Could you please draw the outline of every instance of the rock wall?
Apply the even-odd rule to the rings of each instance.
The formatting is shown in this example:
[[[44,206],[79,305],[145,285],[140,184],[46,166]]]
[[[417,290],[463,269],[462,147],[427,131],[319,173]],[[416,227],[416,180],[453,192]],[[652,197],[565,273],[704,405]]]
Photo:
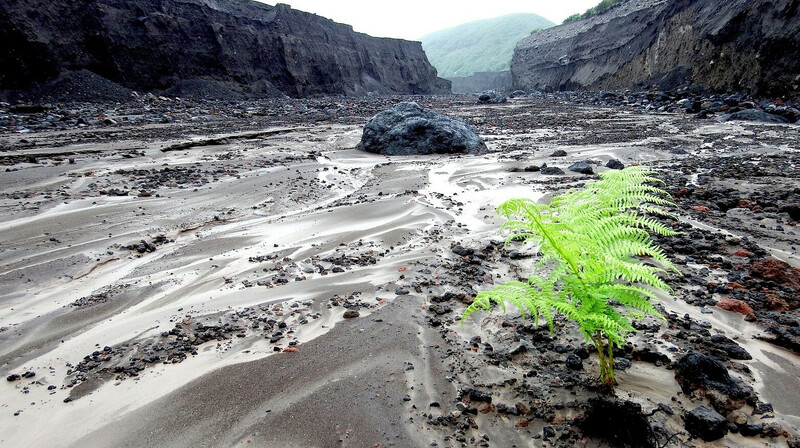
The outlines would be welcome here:
[[[512,79],[509,71],[502,71],[500,72],[477,72],[470,76],[462,77],[452,77],[446,78],[452,82],[452,92],[462,94],[476,93],[491,90],[508,90],[511,86]]]
[[[71,73],[88,71],[130,89],[216,96],[256,96],[285,94],[294,97],[328,94],[360,95],[368,92],[425,94],[449,92],[450,83],[438,77],[418,42],[373,37],[352,31],[352,27],[312,14],[294,10],[286,5],[271,6],[247,0],[77,0],[66,2],[46,0],[0,0],[0,90],[6,94],[37,89]]]
[[[514,53],[511,68],[514,87],[526,90],[561,90],[641,87],[656,86],[666,91],[681,86],[695,85],[714,91],[735,91],[759,95],[780,96],[798,96],[800,87],[800,0],[629,0],[602,15],[541,31],[519,42]]]

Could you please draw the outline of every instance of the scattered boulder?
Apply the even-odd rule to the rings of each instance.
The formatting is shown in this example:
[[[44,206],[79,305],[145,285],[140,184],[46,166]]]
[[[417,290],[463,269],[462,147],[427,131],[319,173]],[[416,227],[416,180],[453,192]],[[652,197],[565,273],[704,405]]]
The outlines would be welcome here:
[[[574,353],[570,353],[565,360],[565,364],[567,368],[578,371],[583,370],[583,364],[582,360],[578,355]]]
[[[575,163],[574,163],[568,167],[569,170],[578,173],[590,175],[595,174],[591,165],[588,161],[580,161]]]
[[[413,102],[401,102],[391,109],[378,113],[365,126],[361,140],[356,148],[360,150],[387,155],[415,155],[464,153],[471,154],[481,154],[487,151],[486,145],[471,126],[461,119],[447,116],[427,108],[423,108]]]
[[[722,309],[734,312],[745,316],[749,316],[754,314],[754,310],[745,302],[737,299],[728,298],[722,299],[717,302],[716,306]]]
[[[615,447],[636,447],[646,448],[658,446],[653,430],[647,418],[642,411],[641,405],[630,401],[610,401],[592,397],[588,402],[588,408],[585,414],[576,420],[576,424],[586,436],[602,440]]]
[[[565,157],[567,156],[567,152],[565,150],[561,149],[555,151],[549,156],[552,157]]]
[[[346,311],[345,311],[342,318],[349,319],[357,318],[361,315],[360,314],[357,310],[350,309]]]
[[[607,162],[605,166],[608,168],[617,170],[621,170],[625,168],[625,166],[622,162],[617,159],[612,158]]]
[[[550,167],[545,164],[543,164],[540,170],[542,174],[549,175],[564,175],[565,173],[561,168],[557,167]]]
[[[793,289],[800,289],[800,269],[791,267],[788,263],[773,258],[770,258],[752,263],[751,270],[753,275]]]
[[[710,441],[717,440],[725,436],[728,432],[728,428],[726,419],[712,408],[704,405],[696,408],[684,414],[685,429],[694,437],[700,438],[705,441]]]
[[[478,104],[499,104],[506,103],[507,99],[505,96],[494,91],[487,91],[478,96]]]
[[[707,398],[715,409],[719,412],[726,414],[733,410],[738,409],[744,406],[747,394],[740,384],[730,376],[726,367],[716,358],[696,352],[690,352],[684,356],[676,363],[675,372],[675,377],[685,394],[697,399]]]

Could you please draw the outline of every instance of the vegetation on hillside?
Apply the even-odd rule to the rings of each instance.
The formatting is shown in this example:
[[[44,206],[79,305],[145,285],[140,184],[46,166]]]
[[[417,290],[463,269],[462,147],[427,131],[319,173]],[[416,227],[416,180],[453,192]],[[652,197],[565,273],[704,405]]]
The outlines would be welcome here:
[[[595,6],[588,9],[582,14],[577,13],[570,16],[566,18],[563,22],[564,24],[576,21],[582,19],[586,19],[593,16],[599,15],[607,11],[613,7],[628,0],[601,0],[601,2]]]
[[[490,310],[494,301],[505,309],[506,302],[512,303],[524,314],[529,314],[537,321],[543,317],[553,330],[556,311],[577,323],[585,337],[597,350],[602,381],[611,386],[614,382],[613,347],[624,345],[627,334],[636,331],[630,320],[648,315],[664,319],[651,303],[657,292],[668,293],[670,289],[660,276],[670,270],[678,272],[661,249],[651,241],[650,233],[674,236],[674,231],[651,216],[669,215],[660,208],[672,204],[670,194],[652,185],[660,182],[647,167],[636,166],[620,171],[608,171],[600,174],[601,179],[555,197],[546,206],[526,199],[512,199],[498,207],[498,213],[509,220],[501,228],[512,233],[508,240],[529,240],[537,243],[541,259],[528,279],[523,281],[512,281],[480,293],[464,313],[464,319],[479,310]]]
[[[423,36],[420,40],[431,64],[438,70],[439,76],[446,77],[470,76],[476,72],[492,72],[508,70],[516,43],[536,30],[552,27],[555,23],[535,14],[520,13],[471,22]]]

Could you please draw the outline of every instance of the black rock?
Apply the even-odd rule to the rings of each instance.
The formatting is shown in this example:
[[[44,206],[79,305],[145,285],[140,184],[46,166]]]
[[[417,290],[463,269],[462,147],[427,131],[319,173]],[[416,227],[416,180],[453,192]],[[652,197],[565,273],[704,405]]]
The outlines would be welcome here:
[[[591,165],[588,161],[581,161],[574,163],[568,167],[569,170],[578,173],[590,175],[594,173],[593,169]]]
[[[731,359],[740,360],[749,360],[753,358],[745,349],[732,340],[722,335],[713,335],[711,339],[715,346],[727,353],[727,354]]]
[[[771,123],[789,123],[790,121],[786,118],[782,116],[767,113],[757,109],[746,109],[720,117],[720,121],[727,121],[736,120]]]
[[[682,357],[675,365],[675,377],[686,395],[698,395],[707,397],[718,412],[735,409],[742,406],[747,394],[740,384],[730,376],[726,367],[716,358],[701,353],[691,352]]]
[[[554,428],[553,428],[549,426],[545,426],[544,428],[543,426],[542,436],[544,440],[555,437],[556,434]]]
[[[684,414],[684,421],[686,430],[694,437],[698,437],[705,441],[710,441],[717,440],[725,436],[728,432],[727,422],[725,418],[709,406],[702,405]]]
[[[343,318],[348,319],[356,318],[360,316],[359,312],[355,310],[350,309],[346,311],[345,311],[343,315]]]
[[[541,168],[541,173],[547,175],[564,175],[565,173],[561,168],[557,167],[550,167],[545,164]]]
[[[16,381],[21,379],[21,376],[18,374],[12,374],[6,377],[7,381],[10,382]]]
[[[583,368],[582,359],[578,355],[574,353],[570,353],[567,357],[565,361],[566,367],[572,370],[582,370]]]
[[[474,253],[474,249],[469,248],[465,248],[461,245],[457,245],[452,249],[453,253],[454,253],[460,256],[472,256]]]
[[[409,290],[401,287],[397,287],[399,288],[396,288],[395,293],[397,295],[407,295],[411,292]]]
[[[555,151],[549,156],[552,157],[566,157],[567,155],[566,151],[561,149]]]
[[[761,435],[764,427],[764,423],[758,423],[760,424],[745,425],[740,428],[739,429],[740,434],[747,437],[752,437],[756,436]]]
[[[647,418],[642,411],[641,405],[630,401],[613,401],[597,398],[590,398],[588,402],[586,414],[574,420],[576,424],[586,436],[607,441],[610,446],[619,447],[654,448],[658,446],[651,426]]]
[[[605,166],[608,168],[612,169],[621,170],[625,168],[624,164],[620,161],[617,159],[613,159],[613,158],[609,160]]]
[[[478,98],[478,104],[500,104],[508,102],[506,97],[494,91],[488,91],[482,93]]]
[[[614,365],[615,369],[622,371],[626,370],[631,367],[631,362],[629,359],[622,357],[618,357],[614,359]]]
[[[365,126],[360,143],[356,146],[358,150],[389,155],[444,154],[458,153],[481,154],[487,151],[486,145],[473,128],[461,119],[446,116],[430,109],[424,108],[413,102],[403,102],[390,109],[375,115]]]
[[[492,403],[492,397],[489,393],[470,388],[466,394],[470,401],[475,402],[479,402]]]

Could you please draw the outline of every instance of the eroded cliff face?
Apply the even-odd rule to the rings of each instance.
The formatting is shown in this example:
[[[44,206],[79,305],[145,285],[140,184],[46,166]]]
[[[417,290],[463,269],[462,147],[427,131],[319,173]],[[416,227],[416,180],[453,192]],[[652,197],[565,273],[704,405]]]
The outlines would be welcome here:
[[[665,90],[692,84],[714,91],[735,91],[761,95],[800,95],[800,0],[630,0],[602,15],[541,31],[519,42],[515,50],[511,68],[514,86],[526,90],[561,90],[618,88],[656,86]]]
[[[373,91],[387,93],[449,93],[450,83],[438,77],[418,42],[373,37],[353,31],[351,27],[316,15],[294,10],[286,5],[271,6],[247,0],[78,0],[70,2],[53,2],[49,0],[0,0],[0,89],[9,92],[35,89],[69,73],[87,70],[130,89],[145,91],[170,91],[176,93],[207,93],[217,96],[233,95],[256,96],[283,94],[296,97],[324,94],[358,95]]]

